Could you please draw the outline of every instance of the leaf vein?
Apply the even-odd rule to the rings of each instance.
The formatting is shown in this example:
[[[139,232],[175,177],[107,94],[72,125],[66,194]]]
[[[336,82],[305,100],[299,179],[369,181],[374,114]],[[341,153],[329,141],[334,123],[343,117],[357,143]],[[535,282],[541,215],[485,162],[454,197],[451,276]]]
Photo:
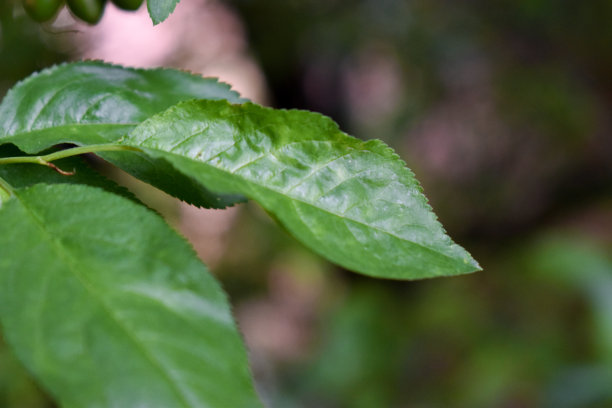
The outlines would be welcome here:
[[[46,229],[43,221],[39,219],[35,212],[27,205],[25,201],[20,198],[19,199],[23,206],[47,239],[56,250],[57,255],[64,259],[70,271],[86,290],[97,300],[101,307],[125,334],[127,338],[133,342],[141,353],[153,366],[157,368],[161,375],[166,378],[171,388],[187,408],[190,405],[186,397],[173,380],[172,375],[164,370],[161,362],[151,354],[127,328],[113,312],[87,280],[79,271],[78,265],[79,261],[66,252],[63,246],[55,240],[52,232]]]

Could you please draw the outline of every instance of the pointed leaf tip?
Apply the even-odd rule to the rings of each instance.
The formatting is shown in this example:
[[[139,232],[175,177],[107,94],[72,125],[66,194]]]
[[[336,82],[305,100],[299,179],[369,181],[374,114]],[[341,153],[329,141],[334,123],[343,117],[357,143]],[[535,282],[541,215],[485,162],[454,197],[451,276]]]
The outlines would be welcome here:
[[[176,7],[180,0],[147,0],[147,6],[150,17],[154,25],[159,24],[167,19],[174,11]]]

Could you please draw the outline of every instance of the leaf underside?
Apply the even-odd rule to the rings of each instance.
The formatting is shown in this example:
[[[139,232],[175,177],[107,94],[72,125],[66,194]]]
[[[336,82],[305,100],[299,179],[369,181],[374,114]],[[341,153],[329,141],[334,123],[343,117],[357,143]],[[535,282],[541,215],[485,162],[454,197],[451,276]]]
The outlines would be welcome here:
[[[225,295],[186,242],[170,229],[160,217],[129,200],[93,187],[63,184],[39,185],[16,190],[15,196],[0,207],[0,318],[5,336],[20,358],[62,405],[72,407],[260,407],[251,383],[245,351],[235,327]]]

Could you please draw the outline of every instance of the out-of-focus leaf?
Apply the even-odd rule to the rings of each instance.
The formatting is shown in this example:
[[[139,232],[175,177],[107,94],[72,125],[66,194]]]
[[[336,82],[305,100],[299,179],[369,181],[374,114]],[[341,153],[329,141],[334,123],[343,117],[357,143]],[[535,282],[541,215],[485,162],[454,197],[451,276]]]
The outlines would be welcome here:
[[[169,16],[174,10],[176,6],[180,0],[147,0],[147,5],[150,17],[154,24],[156,25],[162,22],[169,17]]]
[[[588,295],[587,299],[592,305],[596,332],[595,343],[605,359],[612,362],[612,256],[602,248],[586,239],[578,239],[559,236],[548,236],[532,246],[529,251],[531,267],[537,270],[539,274],[557,282],[561,281],[580,288]]]

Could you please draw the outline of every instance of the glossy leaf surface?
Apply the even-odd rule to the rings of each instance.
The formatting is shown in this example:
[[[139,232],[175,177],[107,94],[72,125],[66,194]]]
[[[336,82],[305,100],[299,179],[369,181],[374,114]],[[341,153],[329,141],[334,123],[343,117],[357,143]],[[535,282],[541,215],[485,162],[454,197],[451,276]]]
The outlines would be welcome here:
[[[180,0],[147,0],[147,5],[150,17],[154,25],[156,25],[166,20],[173,11]]]
[[[349,269],[377,277],[412,279],[467,273],[479,269],[478,265],[465,250],[451,241],[431,210],[413,174],[389,147],[376,140],[364,142],[342,133],[334,122],[321,115],[303,111],[279,111],[252,104],[233,105],[223,101],[201,101],[183,102],[146,121],[121,142],[141,148],[152,158],[163,159],[215,192],[242,194],[257,201],[303,243],[329,259]]]
[[[64,407],[260,407],[251,383],[245,351],[235,327],[225,295],[186,242],[175,233],[154,213],[126,199],[92,187],[64,185],[40,185],[16,190],[15,196],[4,202],[0,210],[0,317],[5,335],[20,359]]]
[[[166,69],[143,70],[126,68],[95,61],[87,61],[56,66],[33,75],[18,84],[9,91],[0,106],[0,144],[13,143],[27,153],[36,153],[58,143],[73,143],[81,145],[114,142],[145,119],[183,100],[194,99],[225,99],[236,102],[240,100],[238,94],[232,91],[227,84],[219,83],[216,79],[206,78],[176,70]]]
[[[231,90],[229,86],[214,79],[202,77],[171,69],[137,70],[91,61],[57,66],[33,75],[13,88],[7,95],[0,106],[0,144],[13,143],[26,153],[35,153],[59,143],[70,143],[85,145],[113,142],[119,139],[144,120],[178,102],[187,99],[226,99],[234,102],[241,101],[237,93]],[[175,171],[172,167],[153,163],[134,154],[120,160],[122,168],[137,177],[191,204],[209,208],[222,208],[244,199],[236,196],[219,196],[212,194],[191,178]],[[101,155],[112,163],[115,155]]]

